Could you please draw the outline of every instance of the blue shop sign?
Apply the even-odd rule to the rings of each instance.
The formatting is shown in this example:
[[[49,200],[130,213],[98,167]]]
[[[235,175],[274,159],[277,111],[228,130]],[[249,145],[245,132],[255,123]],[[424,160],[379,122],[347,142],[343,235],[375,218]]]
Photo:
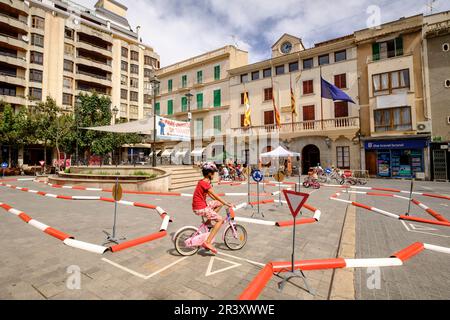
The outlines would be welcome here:
[[[400,140],[396,141],[366,141],[365,144],[365,149],[373,150],[382,149],[420,149],[424,148],[428,146],[428,140]]]

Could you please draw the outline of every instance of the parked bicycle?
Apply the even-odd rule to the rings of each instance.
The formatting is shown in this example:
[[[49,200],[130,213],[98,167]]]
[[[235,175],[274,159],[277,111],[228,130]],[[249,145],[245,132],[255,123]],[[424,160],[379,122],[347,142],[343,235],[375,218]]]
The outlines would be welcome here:
[[[209,236],[211,228],[213,227],[209,220],[205,220],[202,216],[202,224],[197,228],[193,226],[185,226],[178,230],[173,237],[176,251],[181,255],[186,256],[190,256],[196,254],[201,249],[203,244]],[[234,221],[234,212],[231,208],[226,210],[227,216],[224,223],[226,226],[222,235],[222,239],[227,247],[231,250],[239,250],[243,248],[247,241],[247,231],[242,225],[238,224]]]

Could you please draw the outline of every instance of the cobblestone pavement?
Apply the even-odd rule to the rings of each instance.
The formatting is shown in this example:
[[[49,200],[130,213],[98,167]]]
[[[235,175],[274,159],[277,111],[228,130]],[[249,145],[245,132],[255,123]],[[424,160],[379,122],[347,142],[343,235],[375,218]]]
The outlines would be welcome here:
[[[236,299],[267,261],[288,261],[291,255],[292,229],[242,223],[248,231],[248,244],[240,251],[229,251],[220,241],[217,245],[220,253],[216,256],[200,251],[197,255],[185,258],[176,253],[170,236],[119,252],[98,255],[72,248],[28,225],[13,215],[1,210],[0,219],[0,299]],[[33,218],[69,234],[74,235],[76,239],[101,245],[105,239],[102,229],[111,232],[114,204],[90,200],[64,200],[45,197],[0,186],[0,201],[25,212]],[[450,257],[443,254],[424,252],[408,261],[405,266],[382,270],[382,286],[378,291],[365,289],[365,269],[356,270],[355,285],[357,299],[430,298],[449,298]],[[366,211],[356,210],[356,257],[386,257],[416,240],[450,247],[450,231],[433,227],[449,237],[408,231],[401,222]],[[322,210],[321,222],[297,226],[296,259],[335,258],[337,253],[347,204],[327,200],[336,189],[322,188],[317,191],[307,190],[311,193],[308,203]],[[328,299],[333,272],[329,270],[305,272],[309,282],[316,292],[314,296],[307,292],[301,279],[294,279],[281,293],[277,289],[278,278],[274,277],[260,295],[260,299]],[[154,210],[118,205],[118,235],[131,239],[158,231],[161,221]],[[201,224],[198,218],[191,213],[191,198],[125,194],[123,199],[158,205],[165,209],[174,220],[167,230],[171,235],[182,226]],[[107,193],[54,188],[30,181],[18,181],[11,184],[60,195],[101,195],[109,197]],[[291,218],[286,205],[267,204],[260,206],[267,220],[287,220]],[[72,277],[67,271],[69,266],[79,266],[81,273],[81,287],[77,290],[68,289],[66,281]],[[394,206],[405,207],[406,201],[386,206],[386,199],[358,197],[358,201],[394,211]],[[426,199],[425,203],[450,218],[448,203],[444,200]],[[248,186],[214,186],[217,192],[246,192]],[[447,185],[423,183],[424,187],[443,193],[450,193]],[[373,180],[370,185],[394,186],[390,180]],[[247,201],[247,197],[237,196],[226,198],[236,204]],[[251,217],[252,209],[237,211],[238,216]],[[408,188],[408,182],[396,181],[399,187]],[[312,217],[312,212],[304,211],[304,217]],[[277,191],[277,187],[268,187],[265,191]],[[192,193],[193,187],[181,192]],[[414,208],[420,215],[425,216],[423,212]],[[256,191],[256,186],[252,186],[252,192]]]

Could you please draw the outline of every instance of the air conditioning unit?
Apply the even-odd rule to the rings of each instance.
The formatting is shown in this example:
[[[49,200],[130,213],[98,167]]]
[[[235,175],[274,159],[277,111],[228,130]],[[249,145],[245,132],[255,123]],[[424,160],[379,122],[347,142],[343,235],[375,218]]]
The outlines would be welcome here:
[[[430,121],[427,121],[423,122],[418,122],[417,125],[417,129],[416,127],[417,133],[431,133],[431,123]]]

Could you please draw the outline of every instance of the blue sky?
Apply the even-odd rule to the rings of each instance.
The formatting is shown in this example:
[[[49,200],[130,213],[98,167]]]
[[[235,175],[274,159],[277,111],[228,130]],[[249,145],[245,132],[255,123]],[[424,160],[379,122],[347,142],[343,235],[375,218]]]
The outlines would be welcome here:
[[[429,0],[277,0],[117,0],[128,7],[128,18],[133,28],[141,25],[141,36],[144,42],[154,47],[161,57],[162,66],[168,65],[228,44],[236,44],[239,48],[249,51],[250,62],[259,61],[270,57],[270,47],[282,34],[289,33],[302,38],[304,45],[308,48],[318,42],[352,33],[354,31],[366,28],[372,6],[379,6],[381,23],[417,14],[431,12],[427,4]],[[433,6],[434,13],[450,9],[450,0],[435,0]],[[91,9],[97,0],[73,0]]]

